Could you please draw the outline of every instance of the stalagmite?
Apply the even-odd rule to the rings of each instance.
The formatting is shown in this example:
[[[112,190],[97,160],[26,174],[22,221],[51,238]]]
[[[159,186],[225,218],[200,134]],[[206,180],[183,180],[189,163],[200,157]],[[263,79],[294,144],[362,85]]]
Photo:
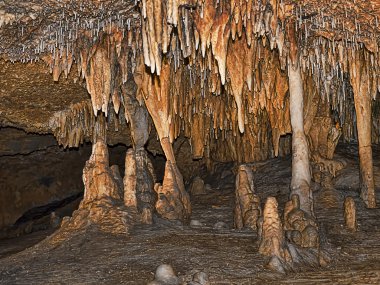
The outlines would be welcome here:
[[[145,149],[141,148],[136,150],[131,148],[127,152],[125,162],[124,191],[124,202],[126,207],[132,208],[140,214],[142,222],[146,224],[152,224],[153,220],[152,221],[155,204],[157,199],[154,191],[155,177],[152,164]]]
[[[278,212],[278,205],[277,200],[273,197],[268,197],[264,207],[263,215],[262,220],[260,224],[259,233],[260,242],[259,251],[263,255],[271,257],[271,262],[270,260],[269,266],[281,272],[284,272],[285,261],[291,261],[291,257],[286,247],[284,233],[281,221]]]
[[[82,203],[83,204],[90,203],[95,200],[109,197],[117,200],[121,198],[119,194],[118,183],[114,176],[112,171],[108,164],[109,160],[107,146],[103,141],[97,141],[93,146],[92,154],[89,160],[86,164],[85,168],[83,172],[83,179],[85,187],[84,197]]]
[[[260,200],[259,196],[255,193],[253,181],[253,173],[251,168],[247,165],[241,165],[239,168],[235,184],[235,201],[234,220],[234,224],[237,229],[241,229],[245,227],[255,230],[257,229],[257,221],[261,215],[261,211]]]
[[[351,197],[346,197],[346,199],[344,201],[344,211],[345,223],[348,230],[352,231],[356,231],[357,229],[356,211],[356,207],[354,199]]]
[[[193,180],[190,186],[190,191],[189,191],[192,196],[200,195],[205,194],[206,194],[206,191],[204,181],[198,176],[196,176]]]
[[[165,168],[165,173],[162,186],[158,184],[155,185],[155,189],[158,195],[158,200],[156,204],[156,209],[159,215],[167,219],[172,220],[180,220],[185,221],[190,218],[191,212],[190,200],[187,192],[183,193],[180,185],[178,185],[178,181],[177,179],[179,172],[176,172],[177,167],[173,167],[172,161],[167,160]]]
[[[371,134],[372,126],[371,111],[372,89],[369,84],[373,84],[368,71],[368,64],[365,60],[361,60],[362,54],[352,51],[350,65],[350,80],[354,93],[354,100],[356,113],[359,149],[360,171],[360,183],[361,197],[368,208],[376,208],[375,186],[374,184],[373,167]]]
[[[109,158],[107,146],[103,140],[99,139],[93,145],[91,157],[86,163],[83,173],[83,180],[85,188],[83,199],[78,210],[74,212],[72,217],[65,221],[62,225],[61,232],[82,229],[91,226],[99,227],[103,231],[113,233],[127,233],[129,225],[132,225],[132,217],[135,213],[127,210],[122,203],[121,190],[121,179],[117,171],[113,168],[109,167]],[[56,235],[59,236],[60,232]]]

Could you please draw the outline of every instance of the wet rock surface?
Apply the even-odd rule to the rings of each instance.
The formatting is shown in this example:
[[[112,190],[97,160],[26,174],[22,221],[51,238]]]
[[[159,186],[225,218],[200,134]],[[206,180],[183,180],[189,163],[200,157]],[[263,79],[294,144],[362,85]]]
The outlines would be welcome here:
[[[352,196],[356,202],[358,231],[353,233],[345,229],[343,198],[338,209],[319,206],[319,189],[315,193],[315,214],[319,224],[321,235],[321,245],[330,253],[331,261],[323,267],[299,267],[296,272],[284,276],[276,273],[265,267],[265,257],[258,253],[258,238],[255,232],[247,230],[238,231],[233,229],[234,189],[232,180],[229,185],[233,186],[213,190],[209,193],[192,199],[193,210],[192,219],[199,221],[203,226],[196,228],[161,219],[155,219],[155,225],[138,225],[132,228],[128,236],[105,233],[94,227],[76,233],[65,240],[52,244],[48,239],[36,245],[32,246],[38,240],[35,233],[29,237],[0,241],[0,252],[6,252],[6,248],[14,248],[9,254],[30,247],[24,251],[1,259],[0,266],[0,284],[100,284],[145,284],[153,280],[155,269],[161,264],[169,264],[174,268],[181,282],[190,282],[197,271],[207,272],[210,284],[290,284],[378,284],[380,277],[380,248],[378,242],[380,235],[380,209],[366,209],[359,196],[358,189],[342,188],[342,183],[338,189],[342,196]],[[263,202],[269,196],[275,196],[278,201],[278,211],[282,213],[289,194],[290,174],[290,159],[273,159],[264,164],[258,164],[254,173],[256,190]],[[359,179],[351,176],[356,164],[348,163],[344,178]],[[221,229],[214,229],[213,225],[218,222],[224,222],[229,227]],[[40,232],[39,238],[46,236],[48,232]],[[374,156],[375,166],[378,166],[378,156]]]

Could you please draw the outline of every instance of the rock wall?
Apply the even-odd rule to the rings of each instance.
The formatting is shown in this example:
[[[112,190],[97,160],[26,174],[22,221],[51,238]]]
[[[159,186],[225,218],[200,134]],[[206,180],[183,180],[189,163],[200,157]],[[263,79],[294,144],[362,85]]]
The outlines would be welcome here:
[[[91,152],[91,147],[84,147],[78,150],[71,150],[65,151],[57,145],[53,136],[47,136],[29,135],[22,131],[14,129],[1,129],[0,132],[2,139],[0,157],[0,229],[12,225],[28,210],[67,198],[83,191],[83,185],[81,176],[84,165]]]

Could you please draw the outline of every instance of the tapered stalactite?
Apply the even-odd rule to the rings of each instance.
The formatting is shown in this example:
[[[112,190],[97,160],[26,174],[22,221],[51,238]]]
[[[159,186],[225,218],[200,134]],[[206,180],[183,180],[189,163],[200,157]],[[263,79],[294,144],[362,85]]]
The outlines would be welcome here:
[[[374,83],[368,70],[368,63],[359,52],[352,51],[351,55],[350,70],[350,79],[354,94],[354,99],[356,115],[359,149],[360,171],[360,185],[361,197],[368,208],[376,208],[376,201],[374,180],[373,171],[372,144],[371,137],[372,125],[372,115],[371,104],[373,92],[377,92],[376,87],[373,88]]]

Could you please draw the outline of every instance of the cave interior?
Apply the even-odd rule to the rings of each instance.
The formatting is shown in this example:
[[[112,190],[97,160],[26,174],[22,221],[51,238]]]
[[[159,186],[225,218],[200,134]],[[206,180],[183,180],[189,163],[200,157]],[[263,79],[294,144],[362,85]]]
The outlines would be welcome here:
[[[380,107],[380,0],[33,0],[27,1],[3,0],[0,7],[0,284],[149,284],[153,285],[260,284],[380,284]]]

